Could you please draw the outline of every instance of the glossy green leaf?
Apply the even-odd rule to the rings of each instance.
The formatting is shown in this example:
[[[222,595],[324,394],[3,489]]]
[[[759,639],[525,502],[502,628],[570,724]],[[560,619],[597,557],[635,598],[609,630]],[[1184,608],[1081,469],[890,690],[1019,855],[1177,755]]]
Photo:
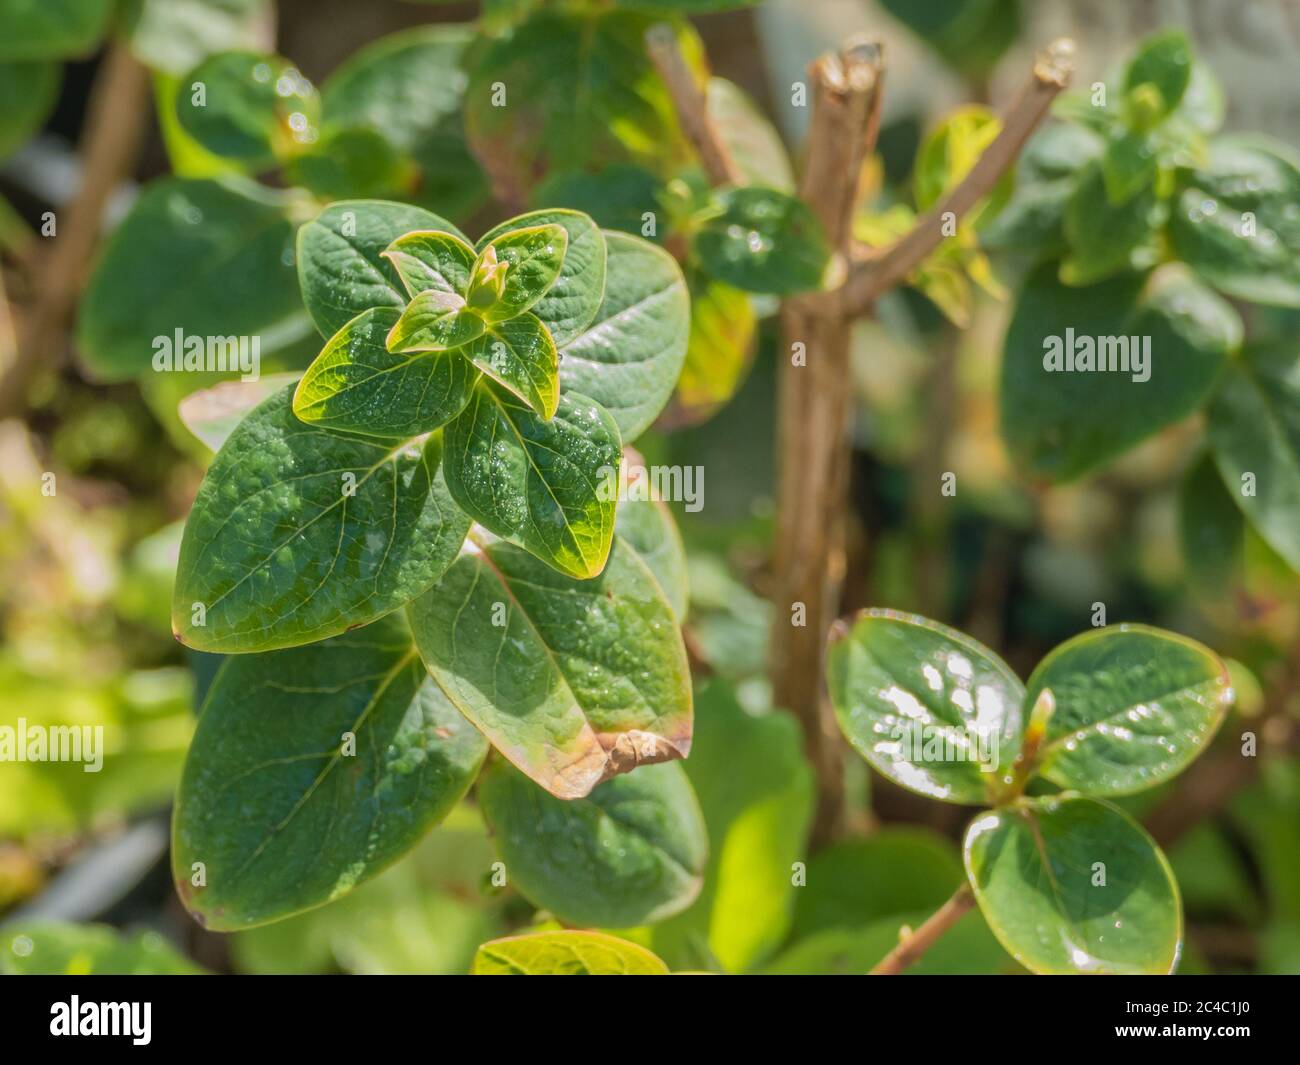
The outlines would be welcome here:
[[[1010,766],[1017,752],[1022,728],[1023,685],[998,656],[971,638],[928,619],[887,610],[867,610],[834,636],[826,664],[829,688],[839,726],[854,748],[878,771],[904,787],[932,797],[958,803],[986,803],[1000,767]]]
[[[134,55],[151,69],[171,75],[183,75],[214,53],[254,47],[264,32],[269,16],[269,0],[126,0],[122,5],[122,31]]]
[[[197,975],[203,972],[153,930],[129,936],[105,925],[22,920],[6,924],[0,934],[0,975],[82,976],[87,975]]]
[[[694,234],[693,249],[703,268],[714,277],[747,291],[786,295],[823,288],[833,254],[817,217],[808,206],[789,194],[760,186],[747,186],[718,193],[718,211],[706,220]]]
[[[545,224],[507,230],[493,237],[479,254],[475,267],[475,275],[482,271],[490,259],[502,277],[501,292],[483,307],[483,315],[490,322],[502,322],[528,311],[541,299],[559,277],[567,248],[568,232],[558,224]],[[468,298],[473,302],[476,281],[472,277]]]
[[[225,52],[209,57],[184,76],[176,101],[177,115],[182,128],[203,147],[220,156],[235,159],[254,169],[263,169],[295,155],[318,136],[319,99],[314,87],[292,63],[278,56],[252,52]]]
[[[393,322],[384,342],[393,354],[405,354],[425,352],[442,352],[461,347],[482,336],[486,327],[483,317],[467,306],[464,298],[454,293],[433,290],[417,293],[399,316],[390,308],[381,308],[385,319]]]
[[[297,246],[297,267],[303,302],[322,336],[331,337],[357,315],[373,307],[404,307],[407,302],[406,290],[395,267],[383,254],[397,238],[414,231],[442,231],[464,240],[464,235],[449,222],[421,208],[381,200],[336,201],[300,229]]]
[[[51,61],[33,61],[29,62],[0,62],[0,160],[7,158],[39,130],[55,105],[61,80],[60,65]]]
[[[0,62],[38,60],[85,56],[93,50],[106,32],[114,5],[112,0],[6,0],[0,16]]]
[[[793,880],[794,863],[807,859],[807,836],[813,813],[814,784],[797,724],[789,714],[777,710],[755,715],[741,707],[730,684],[714,679],[703,686],[698,694],[695,733],[690,756],[683,764],[701,804],[711,850],[700,897],[686,911],[650,929],[648,945],[677,968],[750,971],[780,946],[787,934],[797,893]]]
[[[473,964],[472,975],[666,975],[670,972],[664,962],[646,949],[628,941],[603,933],[584,931],[556,931],[514,936],[490,941],[480,947]]]
[[[476,256],[474,248],[450,232],[418,231],[399,236],[382,254],[395,268],[408,294],[413,298],[424,291],[437,291],[462,295],[467,291]]]
[[[708,848],[704,819],[688,779],[679,764],[651,765],[599,784],[586,798],[567,800],[554,797],[504,761],[495,763],[482,775],[476,793],[510,883],[535,905],[568,925],[622,927],[663,920],[690,905],[700,891]]]
[[[524,201],[529,183],[556,169],[590,169],[616,162],[641,163],[663,174],[691,158],[669,95],[646,53],[644,32],[664,14],[617,11],[574,14],[537,11],[505,35],[488,41],[470,58],[465,103],[466,125],[471,145],[489,172],[500,199]],[[702,66],[700,41],[685,23],[674,23],[684,50],[692,64]]]
[[[616,514],[616,532],[638,555],[654,575],[679,622],[684,621],[688,608],[689,588],[685,547],[668,506],[659,500],[628,495],[618,503]]]
[[[1279,344],[1249,348],[1228,373],[1210,408],[1209,436],[1215,460],[1229,493],[1265,541],[1295,569],[1300,572],[1300,525],[1295,518],[1300,509],[1300,360],[1293,345]]]
[[[586,330],[596,316],[606,289],[606,240],[591,218],[579,210],[548,209],[528,213],[508,220],[486,233],[476,244],[480,252],[505,234],[517,229],[555,225],[564,229],[567,235],[567,245],[558,277],[531,310],[549,329],[557,346],[563,346]]]
[[[560,393],[558,353],[550,333],[538,318],[529,312],[488,327],[486,332],[465,346],[462,353],[467,360],[525,402],[542,419],[551,419],[557,411]]]
[[[556,797],[569,799],[585,797],[601,781],[642,764],[687,756],[691,744],[692,701],[685,650],[670,606],[646,565],[629,549],[616,545],[602,574],[589,580],[575,580],[558,573],[518,548],[475,529],[463,554],[432,589],[413,603],[409,611],[420,652],[433,676],[458,708],[519,769]]]
[[[200,486],[181,546],[173,602],[173,627],[179,640],[196,649],[236,653],[289,647],[329,637],[370,622],[416,597],[436,581],[457,554],[470,522],[453,504],[439,469],[440,440],[433,436],[424,447],[336,435],[304,424],[291,412],[292,389],[286,389],[257,407],[227,439]]]
[[[418,436],[438,428],[457,415],[468,402],[479,375],[458,352],[416,350],[409,355],[389,350],[386,342],[399,322],[396,309],[376,308],[360,314],[331,339],[298,384],[293,399],[293,413],[302,421],[318,428],[397,440]]]
[[[608,251],[608,275],[598,312],[581,333],[560,346],[560,376],[562,388],[590,396],[613,415],[625,443],[630,443],[651,424],[668,401],[685,359],[690,327],[690,303],[685,281],[675,259],[664,250],[640,238],[613,232],[604,235]]]
[[[277,653],[230,658],[223,666],[205,702],[178,793],[173,832],[173,874],[185,905],[207,928],[227,930],[265,923],[329,902],[383,870],[416,844],[463,797],[484,759],[488,745],[427,677],[402,618],[397,615],[325,642]],[[203,863],[198,884],[195,863]]]
[[[795,180],[790,158],[780,135],[760,109],[740,87],[724,78],[710,77],[705,88],[706,109],[731,157],[747,184],[762,184],[787,193],[795,192]]]
[[[1186,35],[1180,30],[1172,30],[1145,38],[1124,72],[1123,91],[1127,94],[1144,84],[1154,85],[1159,91],[1162,105],[1160,115],[1166,115],[1175,110],[1182,100],[1189,84],[1192,67],[1192,49]]]
[[[414,167],[399,196],[458,220],[480,208],[490,197],[487,176],[466,145],[462,113],[465,79],[461,66],[465,50],[476,34],[470,25],[423,25],[383,37],[354,52],[324,82],[321,89],[323,118],[325,129],[362,129],[380,135]]]
[[[1235,310],[1187,272],[1176,267],[1164,268],[1147,279],[1127,274],[1087,288],[1071,288],[1060,284],[1050,263],[1030,274],[1018,295],[1015,312],[1006,334],[1001,377],[1001,429],[1012,457],[1026,473],[1054,481],[1068,481],[1103,465],[1129,448],[1199,408],[1213,388],[1229,355],[1239,345],[1243,326]]]
[[[1045,690],[1050,690],[1055,703],[1037,756],[1040,774],[1060,787],[1092,795],[1121,795],[1149,788],[1181,772],[1211,740],[1233,699],[1227,669],[1217,656],[1195,641],[1146,626],[1124,624],[1085,633],[1063,643],[1039,663],[1026,684],[1025,705],[1033,706]]]
[[[1070,286],[1089,286],[1135,267],[1152,265],[1145,245],[1164,221],[1165,207],[1158,200],[1153,185],[1142,188],[1123,203],[1113,204],[1108,196],[1102,161],[1087,164],[1077,179],[1065,208],[1063,229],[1071,251],[1060,267],[1060,279]]]
[[[147,372],[156,358],[169,352],[180,362],[184,352],[175,350],[174,341],[179,334],[183,348],[197,340],[206,344],[201,369],[206,369],[217,345],[224,351],[227,339],[257,338],[262,359],[309,333],[294,277],[293,238],[302,202],[296,194],[271,191],[241,179],[185,180],[165,178],[148,186],[110,237],[100,256],[78,313],[77,346],[88,367],[103,380],[125,380]]]
[[[1165,857],[1144,830],[1111,804],[1080,797],[1026,801],[978,816],[967,830],[964,847],[966,868],[980,907],[998,940],[1017,961],[1036,973],[1168,974],[1174,970],[1182,947],[1182,915],[1177,886]]]
[[[1212,285],[1228,295],[1254,302],[1300,308],[1300,167],[1286,148],[1263,138],[1230,137],[1213,142],[1206,166],[1192,172],[1172,211],[1169,233],[1175,252]]]
[[[616,474],[622,449],[618,429],[611,416],[592,400],[568,389],[562,393],[554,417],[545,421],[498,384],[481,379],[464,411],[446,427],[445,473],[455,502],[473,519],[500,536],[522,546],[557,570],[578,578],[594,577],[604,566],[612,541],[616,500]]]

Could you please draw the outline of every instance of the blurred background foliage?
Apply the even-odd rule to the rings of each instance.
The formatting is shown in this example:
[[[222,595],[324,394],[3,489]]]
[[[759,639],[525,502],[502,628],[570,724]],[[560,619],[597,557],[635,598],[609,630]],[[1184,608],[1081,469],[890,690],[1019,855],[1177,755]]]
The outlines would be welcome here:
[[[1187,780],[1125,803],[1168,846],[1188,912],[1183,972],[1300,972],[1300,768],[1295,760],[1300,614],[1295,574],[1240,516],[1205,457],[1202,416],[1184,417],[1087,477],[1059,486],[1017,473],[999,430],[999,380],[1012,291],[1030,263],[982,239],[973,225],[856,328],[851,382],[856,408],[846,600],[919,612],[965,630],[996,649],[1024,676],[1051,646],[1087,627],[1099,601],[1110,619],[1148,622],[1195,636],[1231,659],[1240,705]],[[336,903],[271,926],[220,938],[185,918],[167,876],[167,808],[215,659],[182,651],[169,632],[170,583],[182,520],[210,455],[175,414],[179,399],[212,381],[191,375],[120,375],[110,352],[75,346],[63,321],[55,358],[32,374],[23,407],[0,424],[0,723],[103,724],[107,759],[97,775],[70,764],[0,764],[0,971],[466,972],[481,941],[555,923],[494,873],[495,850],[471,799],[393,868]],[[308,188],[317,199],[370,194],[424,203],[477,230],[523,205],[571,205],[638,233],[651,195],[667,222],[652,235],[683,257],[705,193],[662,89],[647,71],[640,87],[654,120],[641,140],[598,111],[579,115],[561,69],[576,60],[540,19],[570,17],[528,0],[428,4],[334,0],[60,0],[37,33],[0,33],[0,361],[16,360],[15,324],[32,304],[44,213],[69,206],[83,177],[76,152],[109,42],[120,41],[150,70],[139,157],[109,199],[109,227],[167,174]],[[774,461],[775,304],[719,280],[692,258],[693,334],[674,407],[638,444],[647,462],[704,467],[706,506],[697,514],[674,508],[688,550],[691,596],[686,635],[697,686],[695,750],[685,764],[710,830],[710,858],[702,894],[689,909],[652,927],[618,930],[680,969],[780,973],[865,971],[959,884],[961,811],[912,797],[849,761],[853,838],[808,854],[813,783],[793,720],[770,704],[766,679]],[[880,152],[862,175],[869,199],[856,235],[869,244],[890,238],[932,200],[961,145],[980,144],[988,102],[1004,100],[1041,42],[1065,32],[1081,44],[1076,85],[1109,77],[1144,33],[1181,26],[1224,87],[1224,129],[1261,131],[1298,145],[1300,17],[1291,3],[956,0],[776,0],[763,4],[664,4],[701,13],[693,21],[714,76],[708,100],[742,167],[772,186],[791,187],[789,144],[798,142],[807,113],[789,102],[809,58],[858,31],[883,37],[890,65]],[[237,160],[208,151],[176,112],[188,70],[231,46],[287,55],[306,78],[320,128],[310,149]],[[1015,972],[975,911],[915,968],[921,972]],[[553,65],[518,68],[530,116],[484,112],[464,90],[545,46]],[[1300,311],[1235,303],[1253,340],[1284,345],[1294,364]],[[279,327],[263,371],[300,369],[315,351],[301,322],[271,312]],[[150,296],[101,293],[129,329]],[[403,88],[382,85],[366,62],[403,63]],[[1242,734],[1257,731],[1277,756],[1242,759]],[[481,18],[486,34],[420,28]],[[0,0],[0,22],[29,15],[25,0]],[[627,48],[643,25],[601,24]],[[217,276],[191,294],[227,305]],[[954,500],[933,489],[946,470],[962,485]],[[160,259],[158,285],[191,263]],[[297,210],[287,192],[280,213],[287,233]]]

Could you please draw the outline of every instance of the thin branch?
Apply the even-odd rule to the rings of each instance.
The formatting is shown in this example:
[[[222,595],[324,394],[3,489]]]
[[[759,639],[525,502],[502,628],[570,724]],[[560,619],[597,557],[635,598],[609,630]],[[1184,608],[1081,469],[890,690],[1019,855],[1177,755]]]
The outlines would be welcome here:
[[[62,356],[66,322],[72,312],[100,232],[103,213],[112,192],[131,173],[148,116],[148,73],[121,42],[112,44],[96,76],[81,144],[82,165],[81,186],[68,211],[59,214],[57,235],[34,269],[35,304],[21,317],[17,355],[0,380],[0,417],[19,413],[25,408],[28,388],[38,372],[56,365]]]
[[[870,975],[897,975],[913,964],[966,913],[973,907],[975,901],[969,882],[962,884],[948,901],[917,929],[902,936],[898,945],[870,971]]]
[[[1067,86],[1073,69],[1074,43],[1064,38],[1055,41],[1036,58],[1032,74],[1001,115],[1001,131],[960,183],[916,221],[915,227],[893,244],[877,250],[855,264],[841,294],[848,313],[855,316],[865,312],[878,297],[903,280],[945,239],[945,219],[963,217],[975,204],[988,195],[1002,175],[1013,165],[1022,147],[1046,115],[1051,102]]]
[[[667,24],[659,23],[650,27],[645,36],[648,54],[667,86],[681,126],[699,155],[709,180],[713,186],[742,184],[743,177],[708,112],[706,97],[682,53],[676,32]]]

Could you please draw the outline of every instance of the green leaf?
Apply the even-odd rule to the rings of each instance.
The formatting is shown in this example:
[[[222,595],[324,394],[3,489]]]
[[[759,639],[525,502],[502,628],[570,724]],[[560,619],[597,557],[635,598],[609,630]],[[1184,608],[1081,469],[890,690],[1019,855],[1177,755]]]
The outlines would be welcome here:
[[[1261,138],[1232,137],[1213,142],[1206,166],[1191,173],[1171,215],[1169,234],[1175,252],[1212,285],[1228,295],[1253,302],[1300,308],[1300,181],[1300,169],[1286,148]]]
[[[373,200],[352,200],[333,203],[313,220],[303,225],[298,235],[297,262],[302,298],[316,327],[325,338],[335,334],[355,316],[373,307],[405,307],[408,298],[396,267],[382,255],[397,238],[414,231],[442,231],[464,240],[464,235],[449,222],[419,207]]]
[[[619,11],[574,14],[537,11],[502,37],[489,40],[469,58],[464,112],[469,141],[492,178],[500,199],[525,201],[529,180],[539,180],[553,170],[593,169],[618,162],[639,163],[665,175],[690,159],[690,150],[680,130],[670,96],[646,53],[644,32],[664,15]],[[702,68],[702,46],[687,24],[674,22],[689,63]]]
[[[564,801],[553,796],[501,760],[488,768],[477,786],[477,796],[510,882],[535,905],[569,925],[621,927],[660,921],[688,907],[700,891],[708,848],[704,819],[687,776],[678,764],[651,765],[600,784],[585,798]]]
[[[61,70],[58,64],[50,61],[0,62],[0,160],[7,158],[41,128],[56,103],[61,81]]]
[[[786,937],[797,890],[792,881],[793,864],[807,857],[807,834],[812,819],[814,786],[797,723],[785,712],[775,710],[755,716],[740,706],[730,684],[715,679],[701,687],[691,756],[683,763],[703,810],[710,848],[703,890],[691,908],[649,930],[649,945],[677,968],[721,968],[730,972],[747,972],[773,952]]]
[[[567,235],[567,245],[558,277],[539,301],[531,306],[532,312],[548,327],[557,346],[562,347],[586,330],[596,316],[606,289],[606,238],[588,215],[574,210],[549,209],[529,213],[507,220],[481,237],[476,247],[481,252],[505,234],[518,229],[554,225],[563,228]]]
[[[1195,641],[1146,626],[1124,624],[1082,634],[1062,644],[1041,661],[1026,683],[1025,706],[1033,706],[1047,689],[1055,701],[1038,754],[1039,774],[1061,787],[1096,796],[1122,795],[1149,788],[1180,773],[1211,740],[1233,699],[1227,668],[1216,655]]]
[[[391,308],[376,308],[384,315],[384,320],[393,322],[384,342],[393,354],[406,354],[428,352],[444,352],[461,347],[482,336],[486,327],[483,318],[466,304],[464,298],[454,293],[431,290],[417,293],[400,316]]]
[[[616,532],[648,567],[657,580],[679,623],[684,621],[688,609],[689,587],[685,546],[667,505],[662,500],[634,497],[629,493],[616,507]]]
[[[501,322],[524,313],[537,304],[559,277],[567,248],[568,232],[558,224],[546,224],[507,230],[494,237],[480,252],[475,264],[474,277],[480,276],[489,263],[501,272],[502,284],[500,293],[483,307],[483,315],[491,323]],[[472,277],[469,291],[472,304],[476,281]]]
[[[1208,429],[1215,460],[1230,495],[1262,537],[1294,569],[1300,572],[1300,527],[1295,518],[1300,509],[1300,360],[1293,345],[1278,344],[1247,349],[1242,359],[1232,367],[1211,406]]]
[[[489,200],[489,179],[466,145],[462,112],[465,78],[460,66],[467,46],[475,39],[474,27],[462,25],[428,25],[388,35],[361,48],[335,69],[321,88],[324,127],[365,129],[381,136],[415,168],[400,196],[454,218],[467,217]]]
[[[0,61],[23,61],[85,56],[93,50],[105,34],[114,5],[112,0],[6,0],[0,19]]]
[[[616,502],[614,488],[621,450],[618,428],[609,414],[593,401],[569,389],[562,393],[554,417],[544,421],[509,392],[490,381],[479,381],[465,410],[446,429],[445,474],[454,500],[473,519],[500,536],[522,546],[557,570],[578,578],[594,577],[604,566],[612,540]]]
[[[719,77],[709,77],[706,89],[706,111],[746,184],[762,184],[786,193],[795,193],[795,180],[789,155],[779,133],[745,92],[733,82]]]
[[[557,411],[560,395],[558,354],[551,336],[545,325],[530,312],[490,326],[486,333],[476,338],[463,349],[464,357],[527,404],[541,418],[550,420]]]
[[[474,248],[450,232],[418,231],[406,234],[394,240],[382,254],[395,268],[408,294],[413,298],[427,290],[464,295],[468,289],[476,257]]]
[[[255,409],[226,440],[200,487],[182,540],[173,599],[173,627],[179,640],[196,649],[234,653],[287,647],[319,640],[373,620],[411,600],[433,584],[453,560],[470,523],[452,503],[439,469],[440,440],[433,436],[424,447],[341,436],[305,425],[291,411],[292,389],[285,389]]]
[[[1017,297],[1016,310],[1006,334],[1001,378],[1001,429],[1012,457],[1027,474],[1063,482],[1098,468],[1137,443],[1199,409],[1211,391],[1229,355],[1240,343],[1242,324],[1233,308],[1179,267],[1167,267],[1146,278],[1127,274],[1084,289],[1063,286],[1049,263],[1030,274]]]
[[[1154,85],[1159,91],[1162,104],[1161,117],[1168,115],[1178,107],[1189,85],[1192,67],[1192,52],[1190,43],[1182,30],[1171,30],[1145,38],[1124,72],[1123,90],[1126,95],[1144,84]]]
[[[584,330],[560,346],[560,378],[563,391],[573,390],[593,398],[613,416],[625,443],[630,443],[651,424],[668,401],[684,362],[690,327],[689,295],[680,268],[669,253],[643,239],[611,231],[604,236],[608,252],[608,274],[599,308]]]
[[[491,941],[480,947],[473,964],[472,975],[668,975],[667,965],[649,951],[633,943],[603,933],[584,931],[556,931],[508,937]]]
[[[377,308],[361,313],[330,340],[298,384],[293,399],[293,413],[303,422],[323,429],[391,439],[405,439],[433,431],[455,417],[467,404],[479,375],[458,352],[417,350],[408,355],[389,350],[385,341],[400,324],[396,309]]]
[[[79,309],[77,346],[88,367],[102,380],[125,380],[142,374],[179,332],[183,342],[196,338],[207,341],[207,354],[212,355],[212,341],[257,337],[263,359],[310,332],[294,282],[293,235],[301,201],[297,194],[272,191],[241,179],[185,180],[165,178],[148,186],[109,238]],[[185,352],[173,351],[179,364]]]
[[[786,295],[823,288],[833,255],[818,219],[809,207],[792,195],[760,186],[747,186],[718,192],[716,213],[707,218],[694,234],[693,249],[702,267],[713,277],[747,291]]]
[[[516,767],[558,798],[582,798],[603,780],[641,764],[685,757],[690,748],[692,704],[685,650],[672,611],[651,573],[632,550],[616,545],[601,575],[581,582],[557,573],[522,550],[476,529],[462,555],[432,589],[412,604],[410,613],[418,647],[429,670],[452,701]]]
[[[11,922],[5,925],[0,940],[0,975],[82,976],[87,975],[197,975],[203,971],[178,952],[157,932],[149,931],[128,936],[106,925],[68,923],[43,920]]]
[[[251,169],[260,170],[292,157],[318,137],[319,101],[315,88],[291,62],[274,55],[252,52],[223,52],[205,59],[184,77],[175,102],[181,127],[203,147],[220,156],[238,160]]]
[[[1070,286],[1087,286],[1132,268],[1152,265],[1145,245],[1163,223],[1166,207],[1159,202],[1153,184],[1141,189],[1121,204],[1113,204],[1108,196],[1102,161],[1085,165],[1065,206],[1064,231],[1071,253],[1060,265],[1060,279]]]
[[[133,54],[146,66],[169,75],[182,75],[214,53],[255,46],[270,14],[268,0],[127,0],[122,6],[122,30]]]
[[[422,666],[402,618],[394,616],[324,643],[271,654],[232,657],[223,665],[206,699],[178,793],[173,833],[173,874],[185,905],[206,928],[229,931],[277,920],[336,899],[392,864],[418,842],[464,795],[485,758],[487,743],[439,691]],[[202,862],[203,883],[195,885],[195,863]]]
[[[967,830],[964,847],[966,868],[978,902],[996,937],[1014,958],[1035,973],[1172,974],[1181,951],[1182,918],[1177,886],[1165,857],[1144,830],[1112,804],[1080,797],[1026,801],[978,816]]]
[[[901,786],[931,797],[959,803],[986,803],[1001,767],[1010,766],[1016,755],[1022,728],[1021,707],[1024,686],[998,655],[969,637],[930,620],[893,611],[874,609],[862,612],[848,628],[834,632],[827,662],[828,684],[839,726],[852,745],[875,769]]]

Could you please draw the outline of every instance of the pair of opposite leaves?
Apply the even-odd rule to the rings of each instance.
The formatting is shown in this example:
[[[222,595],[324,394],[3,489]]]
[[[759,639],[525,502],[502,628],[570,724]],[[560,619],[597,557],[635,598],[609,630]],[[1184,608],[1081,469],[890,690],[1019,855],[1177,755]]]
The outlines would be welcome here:
[[[988,924],[1011,955],[1035,972],[1171,972],[1181,951],[1182,919],[1177,886],[1164,853],[1128,815],[1102,798],[1143,791],[1175,776],[1206,747],[1234,698],[1227,670],[1215,654],[1192,640],[1141,625],[1117,625],[1080,635],[1050,652],[1024,684],[994,652],[962,634],[925,618],[873,609],[839,631],[828,655],[828,684],[840,727],[857,751],[883,774],[908,789],[948,802],[995,805],[971,821],[963,849],[968,877]],[[1037,756],[1011,791],[1018,752],[1032,747]],[[1027,797],[1017,797],[1028,777]]]

